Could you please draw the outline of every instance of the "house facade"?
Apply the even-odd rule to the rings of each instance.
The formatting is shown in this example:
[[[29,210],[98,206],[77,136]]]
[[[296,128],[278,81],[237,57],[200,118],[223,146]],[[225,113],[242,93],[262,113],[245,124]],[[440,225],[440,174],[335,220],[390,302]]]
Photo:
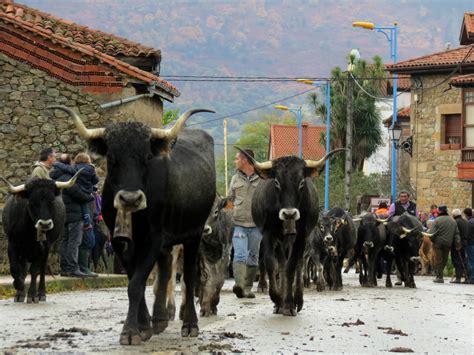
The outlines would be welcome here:
[[[415,189],[417,206],[421,210],[428,210],[431,204],[447,204],[449,208],[473,207],[474,159],[474,126],[471,130],[471,121],[474,125],[474,91],[469,85],[469,79],[474,73],[474,14],[465,14],[461,35],[461,47],[401,62],[388,66],[388,71],[411,75],[411,86],[410,125],[413,140],[412,149],[412,157],[409,169],[410,180]]]
[[[172,101],[179,93],[177,89],[158,76],[161,59],[161,51],[113,35],[94,30],[8,0],[0,0],[0,173],[14,184],[25,181],[30,175],[33,162],[37,160],[40,150],[51,145],[59,152],[76,153],[86,149],[86,144],[76,133],[73,123],[64,113],[47,111],[46,106],[53,104],[67,105],[82,116],[87,126],[92,128],[106,125],[110,121],[130,119],[141,121],[153,127],[161,127],[164,100]],[[6,188],[0,185],[0,202],[5,198]],[[116,100],[129,98],[131,102],[125,104]]]

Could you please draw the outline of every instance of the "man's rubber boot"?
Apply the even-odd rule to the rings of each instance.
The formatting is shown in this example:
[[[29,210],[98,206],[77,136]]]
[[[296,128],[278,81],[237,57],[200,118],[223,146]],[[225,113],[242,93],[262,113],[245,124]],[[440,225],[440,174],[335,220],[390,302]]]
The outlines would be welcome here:
[[[244,288],[244,280],[245,278],[247,265],[245,263],[239,262],[234,262],[233,265],[233,272],[235,283],[233,287],[233,292],[238,298],[242,298],[245,297]]]
[[[250,265],[246,265],[246,275],[245,280],[244,297],[249,298],[255,298],[255,295],[252,291],[253,284],[255,280],[258,270],[259,272],[259,268],[258,266]]]
[[[98,277],[97,273],[93,272],[88,268],[90,251],[85,249],[79,248],[78,259],[78,263],[80,271],[88,277],[92,278],[94,277]]]

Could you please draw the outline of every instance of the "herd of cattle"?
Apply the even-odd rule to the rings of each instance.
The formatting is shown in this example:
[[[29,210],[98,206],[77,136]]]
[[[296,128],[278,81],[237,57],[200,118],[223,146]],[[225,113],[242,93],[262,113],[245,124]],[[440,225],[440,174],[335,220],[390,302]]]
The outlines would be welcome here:
[[[165,330],[169,320],[175,317],[174,289],[175,283],[174,271],[181,265],[183,291],[179,315],[183,322],[181,336],[197,336],[199,331],[194,296],[199,298],[202,316],[216,314],[219,297],[230,261],[232,230],[231,211],[226,209],[226,200],[216,195],[213,139],[204,131],[184,128],[186,120],[193,114],[210,110],[191,110],[183,114],[170,129],[151,128],[139,122],[110,123],[106,128],[87,129],[77,113],[64,106],[52,106],[48,108],[66,112],[73,119],[79,135],[86,140],[91,151],[106,158],[107,172],[103,190],[102,211],[105,222],[112,235],[112,244],[128,275],[129,308],[120,337],[120,344],[136,345]],[[263,237],[261,246],[264,271],[260,277],[260,286],[265,287],[268,274],[269,293],[276,313],[295,316],[303,307],[303,289],[313,281],[320,292],[327,286],[333,290],[341,290],[343,260],[347,257],[360,263],[360,283],[364,286],[375,286],[384,264],[387,275],[386,287],[391,287],[390,273],[394,259],[406,287],[415,287],[414,274],[423,235],[421,223],[414,216],[404,215],[382,221],[371,213],[355,218],[338,207],[320,214],[317,192],[311,179],[321,171],[327,158],[346,149],[335,149],[318,161],[303,160],[296,157],[284,157],[262,163],[249,159],[262,179],[252,200],[252,216]],[[29,261],[32,281],[26,297],[28,302],[46,301],[45,272],[50,246],[61,236],[65,215],[60,190],[74,184],[76,176],[66,183],[35,179],[15,187],[3,179],[10,191],[3,213],[4,228],[8,238],[8,253],[16,294],[14,300],[22,303],[25,298],[25,280]],[[145,300],[146,282],[155,264],[158,269],[154,287],[155,300],[151,316]],[[35,282],[39,273],[40,279],[38,290]]]

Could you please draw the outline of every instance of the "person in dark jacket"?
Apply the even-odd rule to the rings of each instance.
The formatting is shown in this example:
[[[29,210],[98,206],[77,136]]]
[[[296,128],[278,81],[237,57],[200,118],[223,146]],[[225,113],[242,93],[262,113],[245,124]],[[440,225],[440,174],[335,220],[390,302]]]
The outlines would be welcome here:
[[[466,271],[467,267],[465,251],[465,247],[467,239],[467,221],[462,217],[460,209],[452,209],[452,216],[456,222],[458,227],[461,243],[461,248],[458,250],[456,250],[456,246],[453,242],[451,249],[451,257],[453,265],[455,269],[455,280],[452,280],[451,283],[461,283],[461,279],[463,276],[467,279]]]
[[[61,272],[61,276],[82,277],[88,276],[80,271],[78,262],[79,250],[79,246],[82,242],[83,228],[83,217],[81,205],[95,200],[90,194],[84,193],[76,183],[71,188],[64,190],[62,196],[66,211],[66,219],[61,249],[61,258],[60,262]],[[75,174],[58,169],[53,169],[49,176],[56,181],[67,181]],[[69,154],[62,154],[60,158],[61,162],[65,164],[70,164],[71,160]]]
[[[474,284],[474,220],[472,210],[471,208],[465,208],[463,212],[466,217],[467,221],[467,233],[465,249],[466,250],[468,265],[468,279],[464,282]]]
[[[457,251],[461,248],[459,232],[456,221],[448,215],[448,210],[446,205],[439,205],[439,216],[435,219],[429,232],[432,236],[430,238],[433,243],[433,268],[436,274],[436,278],[432,282],[440,283],[444,283],[443,272],[446,265],[453,242]]]
[[[410,201],[410,196],[408,192],[402,189],[399,194],[399,200],[391,204],[387,214],[391,217],[401,215],[406,212],[413,216],[418,217],[418,213],[416,209],[416,204],[412,201]]]

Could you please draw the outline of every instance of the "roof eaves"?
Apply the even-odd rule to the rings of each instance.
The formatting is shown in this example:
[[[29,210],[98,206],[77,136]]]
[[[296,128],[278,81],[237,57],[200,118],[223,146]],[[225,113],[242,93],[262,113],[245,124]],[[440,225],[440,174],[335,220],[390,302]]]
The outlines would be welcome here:
[[[157,86],[166,92],[176,97],[180,95],[179,91],[172,85],[155,75],[137,68],[99,51],[90,46],[75,42],[51,32],[41,27],[35,26],[21,19],[11,17],[11,15],[0,12],[0,20],[3,20],[15,26],[19,26],[24,29],[52,41],[54,43],[55,41],[61,45],[80,52],[85,55],[93,57],[115,68],[119,71],[127,75],[142,81],[150,85],[155,81],[155,85]]]

